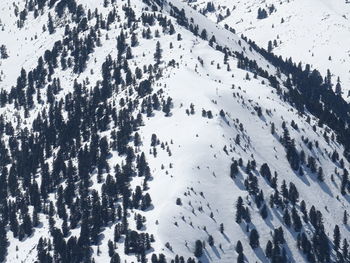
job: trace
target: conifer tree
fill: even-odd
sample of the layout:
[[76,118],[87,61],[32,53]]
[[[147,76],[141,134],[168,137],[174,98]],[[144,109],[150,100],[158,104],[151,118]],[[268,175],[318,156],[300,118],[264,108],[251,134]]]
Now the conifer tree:
[[251,233],[250,231],[249,242],[250,246],[254,249],[258,248],[259,246],[259,235],[257,230],[256,229],[252,229]]
[[243,199],[240,197],[239,196],[236,204],[236,216],[235,220],[239,225],[242,221],[242,219],[244,215],[244,212]]
[[265,252],[265,254],[267,258],[271,258],[272,257],[272,253],[273,249],[272,243],[269,239],[266,245]]
[[50,34],[53,34],[55,31],[55,29],[51,14],[50,12],[48,15],[48,30]]
[[4,223],[1,220],[0,225],[0,260],[1,262],[5,260],[5,258],[7,251],[8,241],[6,232]]
[[154,54],[154,58],[157,66],[158,65],[161,63],[162,55],[162,50],[160,44],[159,40],[158,42],[157,40],[156,46],[156,50]]
[[339,249],[341,236],[340,234],[340,230],[338,225],[335,225],[334,231],[333,234],[333,241],[334,247],[337,251]]
[[200,258],[202,256],[203,252],[203,245],[201,241],[199,240],[198,239],[195,243],[195,251],[194,253],[195,257]]

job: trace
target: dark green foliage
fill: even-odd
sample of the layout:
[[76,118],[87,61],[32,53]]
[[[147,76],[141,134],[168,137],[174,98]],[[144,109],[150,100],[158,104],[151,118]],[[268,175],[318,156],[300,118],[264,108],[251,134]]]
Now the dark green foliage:
[[151,93],[152,91],[151,82],[149,80],[145,80],[141,82],[140,82],[138,90],[138,95],[141,97],[143,97]]
[[250,246],[254,249],[259,247],[260,243],[259,245],[259,235],[257,230],[256,229],[252,229],[251,233],[250,231],[249,242]]
[[195,243],[195,251],[194,253],[195,257],[200,258],[202,256],[203,252],[203,245],[201,241],[199,240],[198,239]]

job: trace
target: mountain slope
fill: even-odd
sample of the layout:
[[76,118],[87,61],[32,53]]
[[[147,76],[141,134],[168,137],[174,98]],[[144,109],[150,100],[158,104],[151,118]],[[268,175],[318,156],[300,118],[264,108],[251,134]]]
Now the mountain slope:
[[[305,96],[301,110],[297,94],[306,94],[298,82],[298,73],[270,61],[263,52],[231,32],[218,26],[179,1],[47,1],[32,2],[18,7],[19,11],[28,10],[27,19],[21,20],[11,15],[17,7],[7,0],[1,13],[4,30],[0,34],[9,56],[0,60],[2,72],[0,121],[1,213],[0,242],[2,259],[6,262],[136,262],[185,262],[313,262],[349,262],[349,256],[344,247],[338,248],[332,234],[338,225],[341,242],[349,236],[349,227],[343,219],[345,211],[349,210],[349,182],[347,176],[348,160],[343,155],[348,145],[344,138],[349,130],[338,123],[347,122],[348,107],[341,108],[346,114],[342,115],[328,98],[339,100],[338,106],[345,102],[321,85],[317,101]],[[318,108],[319,104],[340,122],[333,122]],[[312,84],[312,73],[304,77]]]
[[[295,61],[309,64],[313,67],[321,71],[323,75],[327,74],[328,68],[336,80],[339,75],[344,98],[348,98],[348,94],[350,81],[349,76],[349,46],[350,44],[348,36],[350,32],[349,22],[350,16],[350,4],[345,1],[330,1],[326,0],[318,1],[300,1],[296,0],[290,1],[238,1],[233,3],[230,1],[220,0],[218,1],[188,1],[192,7],[202,11],[212,20],[221,25],[227,25],[235,29],[238,34],[243,34],[254,41],[260,46],[268,49],[270,40],[272,43],[272,51],[276,54],[288,59],[290,57]],[[214,8],[209,4],[209,12],[207,8],[208,4],[213,3]],[[259,10],[261,10],[259,19]]]

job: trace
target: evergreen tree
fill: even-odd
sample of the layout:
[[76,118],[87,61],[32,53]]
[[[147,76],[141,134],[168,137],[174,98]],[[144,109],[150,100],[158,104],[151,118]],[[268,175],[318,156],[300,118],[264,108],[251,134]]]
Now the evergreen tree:
[[269,240],[268,240],[265,251],[265,254],[267,258],[271,258],[272,257],[272,253],[273,249],[272,242]]
[[159,40],[158,42],[157,40],[156,46],[156,50],[154,54],[154,58],[157,66],[158,65],[161,63],[162,55],[162,50],[160,44]]
[[202,39],[207,40],[207,36],[208,38],[207,33],[206,29],[203,29],[201,33],[201,37]]
[[235,160],[231,165],[230,172],[230,176],[231,178],[235,178],[239,171],[238,168],[238,162]]
[[112,241],[110,239],[108,242],[108,253],[110,257],[114,257],[113,256],[115,252],[114,251],[114,246]]
[[286,208],[283,216],[284,222],[289,228],[291,225],[291,220],[290,215],[287,209]]
[[340,96],[341,96],[342,92],[342,90],[340,82],[340,78],[338,76],[337,83],[335,89],[335,93]]
[[345,261],[348,259],[349,259],[349,245],[346,238],[343,241],[342,250],[342,254]]
[[222,222],[220,225],[220,233],[223,234],[224,232],[224,226]]
[[340,234],[340,230],[338,225],[335,225],[334,231],[333,234],[333,241],[334,247],[337,251],[339,249],[341,236]]
[[244,254],[242,253],[240,253],[237,258],[237,263],[244,263]]
[[111,263],[120,263],[121,262],[119,254],[115,252],[112,256],[110,262]]
[[269,167],[267,163],[265,163],[261,166],[260,170],[260,174],[264,177],[270,182],[271,181],[272,175]]
[[298,214],[294,206],[292,209],[292,214],[293,226],[295,231],[298,232],[300,231],[302,227],[302,223]]
[[245,210],[243,204],[243,199],[240,197],[239,196],[237,201],[236,208],[236,218],[235,220],[239,225],[242,221],[242,219],[244,215]]
[[259,19],[263,19],[267,18],[268,15],[266,10],[261,8],[258,9],[258,14],[257,18]]
[[263,219],[266,219],[268,215],[267,206],[264,204],[260,212],[261,215]]
[[267,49],[269,53],[272,52],[273,48],[272,42],[271,39],[268,43],[268,49]]
[[138,45],[138,41],[137,36],[134,32],[131,37],[131,47],[134,47]]
[[50,34],[53,34],[55,31],[55,29],[51,14],[50,12],[48,15],[48,30]]
[[1,45],[0,48],[0,58],[5,59],[7,59],[9,57],[6,46],[5,45]]
[[214,239],[212,235],[209,235],[208,239],[208,243],[210,246],[214,246]]
[[195,251],[194,253],[195,257],[200,258],[202,256],[203,252],[203,245],[201,241],[199,240],[198,239],[195,243]]
[[243,248],[242,244],[240,240],[238,240],[236,246],[236,248],[235,249],[238,254],[244,253],[243,252]]
[[7,251],[8,241],[6,232],[5,227],[5,225],[3,221],[0,221],[0,260],[2,263],[5,259],[5,258]]
[[256,229],[252,229],[251,233],[250,231],[249,242],[250,246],[254,249],[258,248],[259,246],[259,235],[257,230]]

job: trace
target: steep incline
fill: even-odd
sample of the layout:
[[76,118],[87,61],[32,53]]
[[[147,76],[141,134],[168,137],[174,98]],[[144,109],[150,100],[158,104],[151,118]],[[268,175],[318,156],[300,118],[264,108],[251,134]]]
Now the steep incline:
[[[273,0],[265,1],[256,1],[252,0],[235,2],[224,0],[209,1],[205,0],[200,0],[196,1],[188,1],[190,5],[198,10],[202,10],[212,21],[217,22],[221,25],[228,25],[236,30],[237,34],[243,34],[249,38],[257,42],[258,45],[267,49],[271,40],[273,52],[286,58],[292,57],[294,61],[299,62],[308,63],[314,68],[320,70],[324,76],[329,68],[335,79],[339,76],[342,84],[344,98],[348,98],[348,93],[350,85],[350,76],[349,72],[350,64],[350,28],[349,24],[350,14],[350,4],[343,0],[332,1],[328,0],[316,1],[318,0],[304,1],[299,0],[277,1]],[[208,3],[214,3],[214,9],[210,6],[209,13],[207,7]],[[258,17],[259,9],[266,12],[261,11],[260,20]]]
[[[6,46],[9,57],[0,59],[1,82],[0,113],[0,260],[7,262],[153,262],[350,262],[346,239],[349,239],[349,227],[346,220],[350,207],[348,169],[350,164],[342,154],[345,150],[340,133],[342,126],[331,129],[332,121],[318,109],[319,103],[333,114],[338,114],[332,103],[305,97],[301,109],[296,94],[305,94],[297,89],[298,75],[293,71],[285,73],[265,59],[263,54],[236,35],[214,23],[178,0],[162,1],[105,1],[83,0],[39,1],[18,5],[6,0],[0,10],[4,31],[0,31],[0,45]],[[305,73],[305,78],[312,84],[312,72]],[[24,20],[19,18],[24,9],[27,13]],[[347,119],[337,115],[340,122]],[[17,8],[19,16],[13,16]]]

